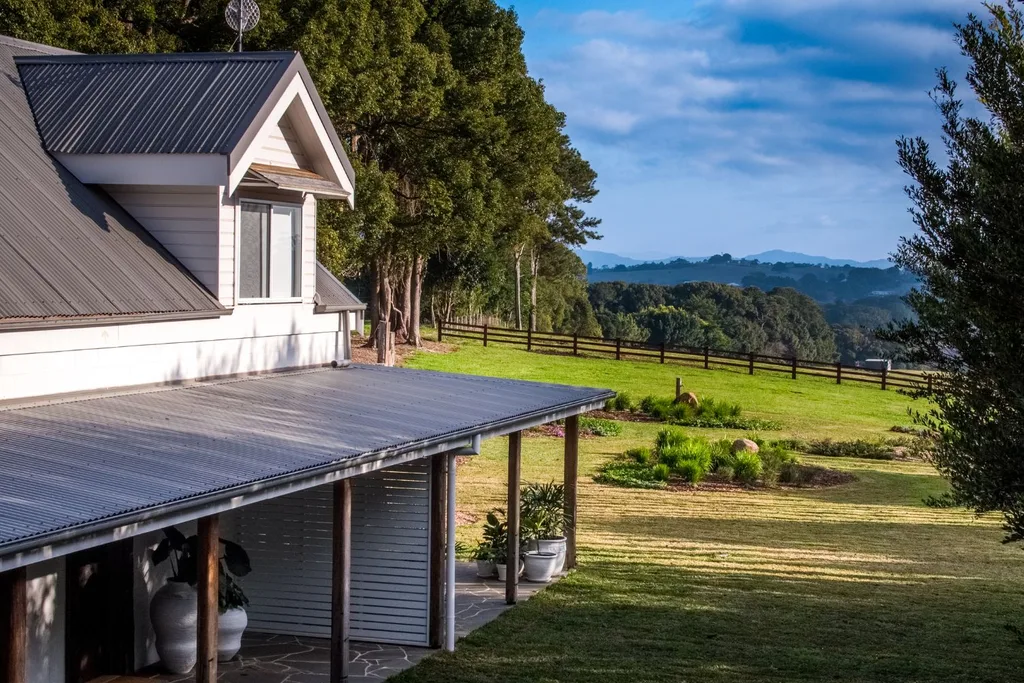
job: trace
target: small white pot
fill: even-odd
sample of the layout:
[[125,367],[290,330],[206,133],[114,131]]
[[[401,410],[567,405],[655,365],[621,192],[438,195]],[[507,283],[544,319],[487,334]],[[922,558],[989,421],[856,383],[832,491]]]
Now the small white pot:
[[477,568],[477,577],[482,578],[490,578],[494,576],[495,572],[495,563],[490,560],[476,560]]
[[237,654],[241,647],[241,639],[247,624],[247,612],[242,608],[231,608],[220,614],[218,620],[218,661],[223,662],[229,661]]
[[546,583],[550,582],[557,565],[558,557],[556,553],[550,552],[541,552],[527,552],[524,557],[526,578],[529,582]]
[[552,539],[542,539],[537,541],[537,549],[541,552],[554,552],[558,557],[556,565],[555,574],[563,572],[566,558],[567,539],[563,537]]
[[197,597],[195,589],[187,583],[169,581],[154,594],[150,604],[150,617],[156,637],[156,650],[164,667],[169,671],[176,674],[185,674],[192,670],[197,660]]
[[[498,576],[498,580],[502,582],[506,581],[507,571],[506,564],[499,563],[495,565],[497,572]],[[517,577],[522,576],[524,569],[524,565],[521,559]]]

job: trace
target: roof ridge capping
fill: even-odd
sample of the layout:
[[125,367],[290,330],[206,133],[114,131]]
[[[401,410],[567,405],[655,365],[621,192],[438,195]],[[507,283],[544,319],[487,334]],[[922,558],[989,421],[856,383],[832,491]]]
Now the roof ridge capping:
[[5,35],[0,35],[0,45],[4,45],[10,47],[25,49],[36,51],[46,55],[63,55],[68,56],[82,54],[73,51],[44,44],[20,39]]

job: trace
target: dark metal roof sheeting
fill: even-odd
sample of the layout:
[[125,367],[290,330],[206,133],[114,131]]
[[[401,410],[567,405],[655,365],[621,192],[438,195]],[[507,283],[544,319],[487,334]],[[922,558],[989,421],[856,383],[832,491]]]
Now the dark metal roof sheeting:
[[316,290],[319,300],[319,306],[326,311],[357,310],[363,310],[367,307],[340,281],[321,263],[317,261],[316,280]]
[[312,473],[357,457],[381,452],[398,453],[468,431],[514,423],[516,419],[553,409],[589,405],[614,395],[604,390],[404,369],[357,365],[346,369],[328,369],[264,376],[170,389],[159,389],[0,411],[0,554],[12,543],[44,545],[48,535],[135,512],[150,511],[218,491],[225,499],[242,487],[304,472]]
[[160,244],[106,194],[85,186],[44,151],[20,83],[13,57],[39,54],[44,48],[0,38],[0,327],[14,321],[157,314],[180,313],[184,315],[207,314],[225,310]]
[[60,56],[18,59],[18,66],[45,149],[53,153],[91,154],[230,154],[296,56],[293,52],[264,52],[258,53],[103,55]]

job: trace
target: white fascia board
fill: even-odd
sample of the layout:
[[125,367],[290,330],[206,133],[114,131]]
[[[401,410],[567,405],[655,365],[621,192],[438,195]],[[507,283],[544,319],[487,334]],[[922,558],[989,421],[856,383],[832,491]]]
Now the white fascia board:
[[301,103],[302,109],[314,130],[323,154],[329,162],[329,169],[317,169],[322,173],[349,193],[347,201],[354,208],[354,188],[328,135],[325,123],[318,114],[308,90],[300,74],[296,73],[266,119],[262,123],[258,133],[240,156],[236,165],[230,169],[227,187],[228,194],[233,194],[266,141],[295,100]]
[[224,186],[227,181],[227,159],[226,155],[204,154],[71,154],[59,153],[54,155],[56,159],[82,182],[87,184],[185,186]]

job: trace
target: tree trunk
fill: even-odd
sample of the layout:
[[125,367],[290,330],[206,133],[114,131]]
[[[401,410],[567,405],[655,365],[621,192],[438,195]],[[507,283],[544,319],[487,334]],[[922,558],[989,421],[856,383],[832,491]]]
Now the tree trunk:
[[411,291],[410,314],[408,321],[409,334],[406,339],[417,348],[423,345],[420,332],[421,320],[422,292],[425,269],[424,258],[418,255],[413,258],[410,277]]
[[389,269],[391,264],[387,257],[381,257],[378,273],[378,322],[376,332],[377,363],[388,366],[393,366],[395,362],[394,343],[394,332],[392,327],[394,304],[394,294]]
[[514,248],[515,291],[515,318],[517,330],[522,330],[523,326],[522,321],[522,304],[521,281],[521,261],[525,245]]
[[403,264],[402,271],[401,296],[401,327],[396,331],[398,339],[402,342],[408,342],[412,339],[413,333],[411,328],[412,317],[413,280],[414,258]]
[[370,334],[366,344],[367,348],[376,348],[376,343],[377,331],[380,319],[378,274],[380,267],[379,261],[374,261],[370,268],[369,277],[369,299],[367,309],[369,315],[370,327]]
[[538,280],[540,255],[535,247],[531,247],[530,259],[531,275],[530,315],[530,330],[537,332],[537,284]]

